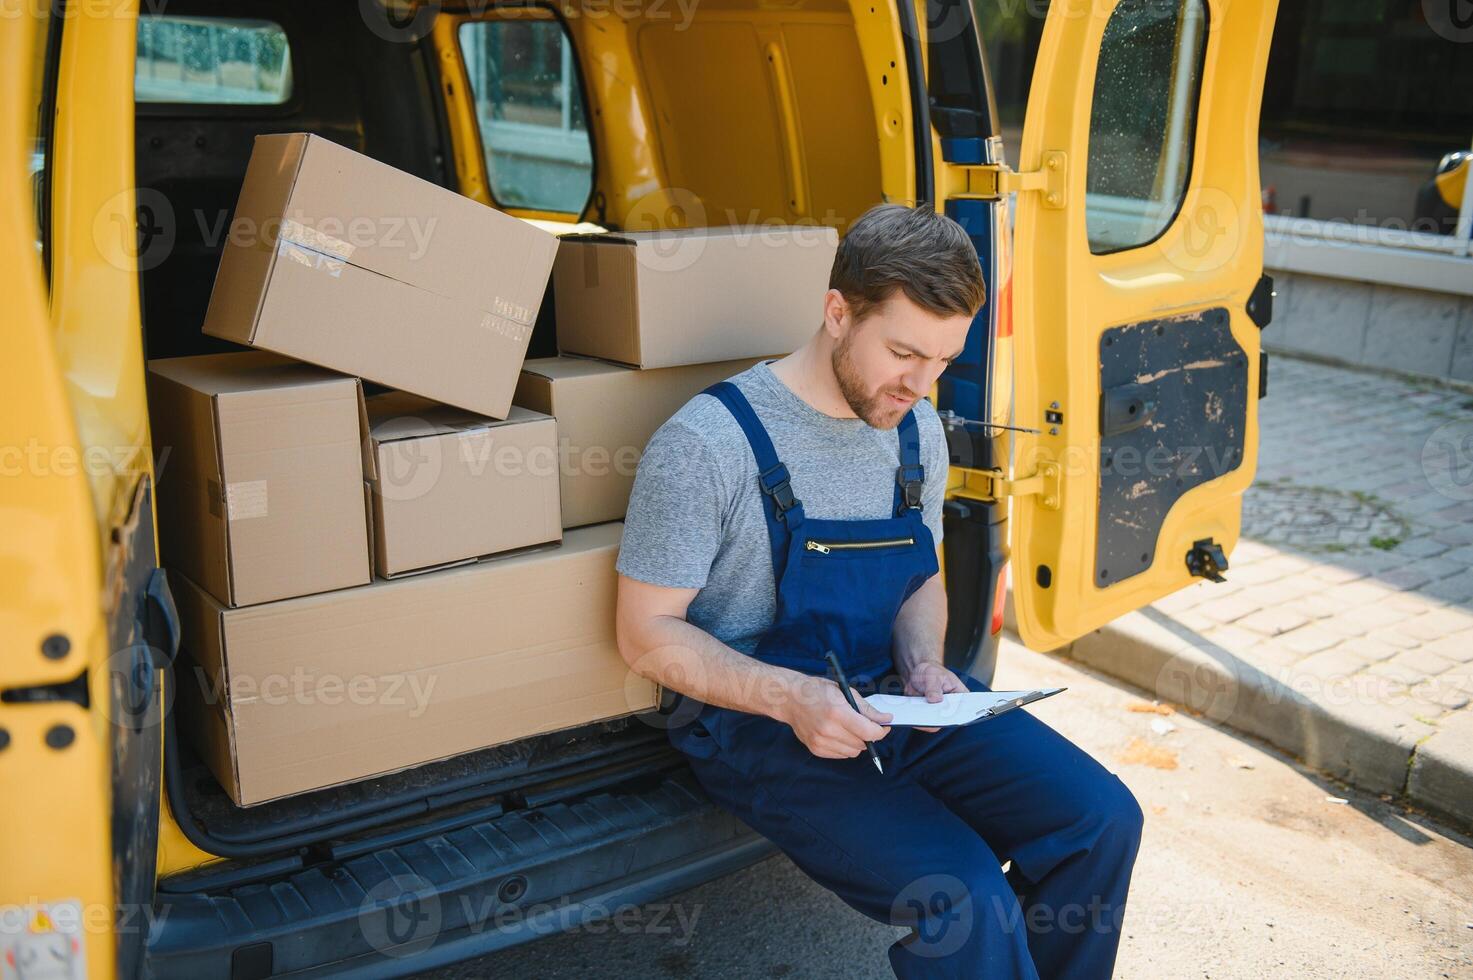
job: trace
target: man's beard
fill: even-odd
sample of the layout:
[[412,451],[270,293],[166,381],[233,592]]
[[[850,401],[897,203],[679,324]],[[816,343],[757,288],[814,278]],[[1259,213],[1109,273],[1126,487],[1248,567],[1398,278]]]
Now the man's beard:
[[847,335],[836,347],[832,356],[832,366],[842,394],[850,408],[856,415],[875,429],[894,429],[911,405],[898,406],[890,399],[891,394],[905,399],[912,404],[920,397],[903,387],[882,389],[872,393],[866,391],[861,378],[852,360],[850,339]]

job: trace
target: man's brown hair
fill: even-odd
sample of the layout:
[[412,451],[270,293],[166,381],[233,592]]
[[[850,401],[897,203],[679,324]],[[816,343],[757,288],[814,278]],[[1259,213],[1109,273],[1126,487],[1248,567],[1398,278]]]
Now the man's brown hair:
[[986,288],[976,251],[961,225],[927,206],[913,208],[897,204],[882,204],[872,207],[857,219],[840,241],[828,284],[841,292],[858,322],[900,289],[915,304],[938,316],[975,316],[986,299]]

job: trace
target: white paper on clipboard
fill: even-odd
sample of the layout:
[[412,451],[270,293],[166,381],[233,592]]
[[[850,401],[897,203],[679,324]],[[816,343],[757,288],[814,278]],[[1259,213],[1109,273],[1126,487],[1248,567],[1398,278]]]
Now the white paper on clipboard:
[[1024,691],[971,692],[945,694],[940,702],[929,702],[923,697],[876,694],[867,696],[865,700],[878,711],[888,713],[893,716],[888,726],[909,726],[944,727],[966,725],[1060,692],[1066,688],[1055,688]]

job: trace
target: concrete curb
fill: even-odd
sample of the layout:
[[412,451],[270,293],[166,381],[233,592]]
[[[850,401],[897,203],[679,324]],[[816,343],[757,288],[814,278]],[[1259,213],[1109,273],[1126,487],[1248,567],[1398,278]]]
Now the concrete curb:
[[[1383,705],[1359,703],[1341,705],[1314,700],[1227,649],[1202,638],[1158,610],[1148,607],[1120,618],[1054,652],[1143,689],[1157,699],[1186,707],[1210,720],[1262,739],[1317,769],[1370,792],[1395,794],[1456,824],[1473,827],[1473,717],[1454,716],[1441,728],[1411,720]],[[1005,627],[1016,634],[1016,619],[1009,589],[1004,616]]]
[[1473,717],[1461,712],[1441,723],[1434,734],[1418,745],[1410,767],[1407,795],[1413,802],[1473,825]]

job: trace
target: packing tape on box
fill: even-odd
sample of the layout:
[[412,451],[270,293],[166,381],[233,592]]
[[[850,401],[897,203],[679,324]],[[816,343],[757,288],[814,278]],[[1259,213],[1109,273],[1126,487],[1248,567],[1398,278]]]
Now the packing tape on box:
[[321,269],[334,278],[340,277],[342,269],[346,263],[342,260],[304,247],[284,239],[278,239],[277,252],[279,256],[295,262],[309,268]]
[[[331,277],[338,278],[355,249],[352,244],[305,225],[293,219],[284,219],[277,237],[277,252],[279,256],[307,267],[326,271]],[[492,310],[481,310],[483,327],[493,330],[518,342],[525,342],[530,338],[535,320],[535,311],[525,305],[509,301],[500,296],[495,296]]]
[[585,246],[583,250],[583,288],[595,288],[599,285],[597,246]]
[[233,521],[267,517],[268,512],[267,503],[267,481],[263,480],[230,482],[225,485],[225,501],[227,520]]
[[325,271],[334,278],[339,277],[343,267],[352,254],[355,247],[347,242],[306,226],[292,219],[286,219],[282,223],[277,239],[277,255],[309,268],[315,268]]
[[284,239],[307,249],[344,260],[350,259],[355,249],[354,245],[301,223],[293,219],[284,219],[277,240]]

